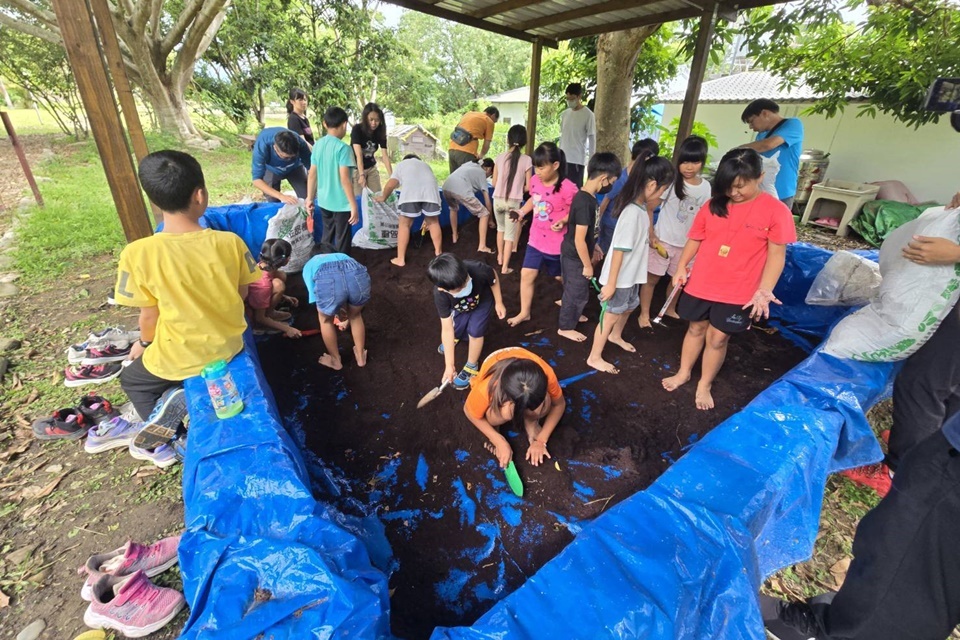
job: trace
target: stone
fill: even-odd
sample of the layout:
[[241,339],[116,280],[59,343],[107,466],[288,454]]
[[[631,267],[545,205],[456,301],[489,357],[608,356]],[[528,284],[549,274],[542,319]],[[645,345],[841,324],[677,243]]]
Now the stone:
[[4,352],[11,351],[15,350],[21,347],[21,343],[19,340],[10,338],[0,338],[0,352]]
[[37,619],[28,625],[16,636],[16,640],[36,640],[44,630],[46,626],[44,619]]
[[19,288],[15,285],[11,283],[0,283],[0,298],[11,297],[16,296],[19,292]]
[[5,274],[0,275],[0,283],[10,283],[14,282],[20,278],[20,274],[15,272],[3,273]]
[[220,141],[216,139],[206,140],[201,146],[204,149],[210,151],[217,150],[222,146]]
[[45,473],[60,473],[63,469],[63,465],[59,464],[53,464],[44,468],[43,471]]
[[14,264],[14,260],[11,256],[7,255],[0,255],[0,269],[8,268]]

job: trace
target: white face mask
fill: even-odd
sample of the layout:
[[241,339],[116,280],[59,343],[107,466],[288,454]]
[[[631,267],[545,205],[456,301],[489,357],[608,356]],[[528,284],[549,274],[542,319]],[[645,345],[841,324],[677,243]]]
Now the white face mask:
[[577,100],[573,99],[567,99],[566,101],[567,107],[571,109],[575,109],[576,108],[578,103]]
[[449,293],[455,298],[463,298],[469,296],[472,292],[472,278],[468,278],[467,283],[458,291]]

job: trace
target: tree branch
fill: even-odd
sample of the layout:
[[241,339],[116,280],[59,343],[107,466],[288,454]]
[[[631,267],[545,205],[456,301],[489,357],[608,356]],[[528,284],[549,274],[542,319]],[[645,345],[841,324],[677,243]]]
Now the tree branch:
[[[196,61],[211,43],[225,16],[225,10],[229,0],[213,0],[206,3],[198,12],[177,53],[172,72],[174,76],[183,78],[188,70],[192,69]],[[185,88],[189,81],[188,76],[181,84]]]
[[[188,29],[198,16],[204,9],[204,4],[203,0],[188,0],[180,14],[175,24],[163,39],[160,48],[161,57],[166,58],[170,53],[174,47],[181,43]],[[215,6],[223,4],[223,0],[218,0],[210,4]],[[156,2],[162,2],[162,0],[153,0]]]
[[43,40],[53,44],[62,45],[62,40],[59,34],[59,30],[54,27],[48,29],[25,22],[17,20],[0,11],[0,26],[5,26],[11,29]]
[[47,28],[56,29],[57,22],[56,16],[53,12],[44,10],[29,0],[5,0],[5,3],[43,23]]

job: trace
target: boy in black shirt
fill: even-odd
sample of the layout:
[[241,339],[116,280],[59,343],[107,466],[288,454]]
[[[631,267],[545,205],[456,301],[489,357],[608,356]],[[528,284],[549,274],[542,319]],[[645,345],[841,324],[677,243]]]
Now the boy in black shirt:
[[595,229],[598,206],[596,193],[608,193],[621,173],[621,162],[614,153],[600,152],[591,157],[587,169],[588,179],[572,201],[565,235],[561,245],[561,264],[564,286],[560,312],[558,335],[581,343],[588,338],[576,329],[577,323],[585,319],[581,315],[590,295],[590,280],[595,275],[591,259],[595,242]]
[[[428,277],[435,286],[434,299],[441,322],[441,344],[437,351],[444,355],[445,367],[442,382],[452,381],[455,388],[459,390],[469,389],[471,379],[479,373],[479,365],[485,333],[491,310],[495,309],[498,318],[502,320],[507,316],[495,270],[482,262],[470,260],[462,261],[452,253],[444,253],[432,259],[427,268]],[[469,336],[468,361],[458,375],[455,366],[455,345],[465,335]]]

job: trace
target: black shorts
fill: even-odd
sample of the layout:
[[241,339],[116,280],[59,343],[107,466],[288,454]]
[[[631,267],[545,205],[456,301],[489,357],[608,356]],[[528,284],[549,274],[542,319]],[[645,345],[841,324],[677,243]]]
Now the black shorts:
[[751,324],[748,310],[743,309],[741,305],[708,301],[699,298],[682,291],[677,306],[677,313],[682,319],[693,322],[708,320],[711,326],[720,331],[727,334],[734,334],[742,332],[750,328]]

